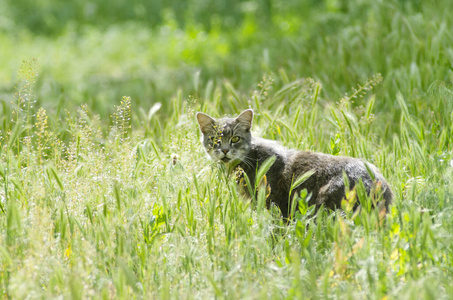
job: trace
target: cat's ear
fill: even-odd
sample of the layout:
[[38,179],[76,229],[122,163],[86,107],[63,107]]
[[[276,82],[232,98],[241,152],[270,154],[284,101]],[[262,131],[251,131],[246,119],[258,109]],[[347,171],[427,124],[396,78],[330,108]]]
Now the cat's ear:
[[196,115],[198,123],[199,123],[200,129],[204,135],[209,129],[212,129],[214,124],[215,124],[215,119],[204,113],[200,112],[199,111]]
[[252,109],[248,109],[244,111],[236,118],[236,121],[242,124],[246,127],[246,130],[250,130],[252,125],[253,115],[253,111]]

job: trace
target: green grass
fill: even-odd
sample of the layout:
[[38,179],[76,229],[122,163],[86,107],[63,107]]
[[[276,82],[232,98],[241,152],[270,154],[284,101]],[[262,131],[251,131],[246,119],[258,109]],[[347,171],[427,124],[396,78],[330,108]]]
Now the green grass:
[[[453,293],[453,185],[453,130],[452,45],[450,2],[406,1],[326,1],[304,6],[305,10],[297,12],[298,2],[273,2],[272,22],[266,26],[254,9],[262,9],[261,2],[249,2],[242,13],[230,12],[242,21],[236,29],[214,20],[199,20],[190,0],[182,28],[180,19],[167,10],[159,23],[147,28],[141,19],[134,23],[122,23],[106,28],[79,19],[58,29],[50,23],[53,34],[31,33],[24,19],[24,27],[0,30],[0,261],[0,291],[3,298],[180,298],[238,298],[446,299]],[[234,178],[228,177],[220,166],[206,159],[194,114],[200,110],[214,116],[233,115],[250,106],[255,112],[254,133],[280,142],[289,147],[365,158],[380,168],[392,187],[396,197],[389,213],[382,220],[377,211],[366,209],[372,200],[357,191],[365,209],[361,214],[321,211],[315,220],[309,219],[303,198],[299,204],[303,213],[287,224],[279,216],[277,208],[263,209],[262,192],[255,203],[239,195]]]

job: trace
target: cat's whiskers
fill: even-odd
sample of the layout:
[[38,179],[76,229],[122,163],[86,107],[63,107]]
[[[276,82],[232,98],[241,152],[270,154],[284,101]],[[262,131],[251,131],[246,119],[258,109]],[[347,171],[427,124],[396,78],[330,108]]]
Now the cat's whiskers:
[[246,156],[245,156],[242,160],[243,163],[247,166],[252,169],[254,168],[254,163],[256,162],[252,159]]

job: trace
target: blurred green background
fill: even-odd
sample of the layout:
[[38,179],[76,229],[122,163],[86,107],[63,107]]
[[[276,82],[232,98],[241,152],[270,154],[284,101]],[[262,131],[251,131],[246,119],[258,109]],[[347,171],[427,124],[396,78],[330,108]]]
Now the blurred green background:
[[[275,86],[283,85],[285,77],[293,79],[309,76],[322,83],[321,101],[328,103],[337,101],[346,92],[376,73],[382,73],[384,81],[376,90],[377,114],[384,114],[388,120],[399,120],[395,94],[400,90],[409,101],[409,109],[416,115],[429,108],[429,90],[439,85],[452,84],[453,51],[452,22],[453,1],[447,0],[432,1],[306,0],[254,0],[250,1],[230,0],[197,0],[107,1],[7,0],[0,2],[0,100],[10,102],[13,98],[18,80],[17,76],[21,61],[36,58],[40,64],[36,95],[39,105],[59,113],[63,105],[87,103],[92,111],[106,117],[124,94],[133,98],[133,108],[150,108],[154,102],[163,102],[163,111],[169,112],[168,101],[180,88],[184,99],[191,95],[201,102],[210,100],[216,87],[223,90],[226,79],[242,94],[249,96],[264,74],[275,74]],[[220,113],[235,113],[227,106],[219,108]]]

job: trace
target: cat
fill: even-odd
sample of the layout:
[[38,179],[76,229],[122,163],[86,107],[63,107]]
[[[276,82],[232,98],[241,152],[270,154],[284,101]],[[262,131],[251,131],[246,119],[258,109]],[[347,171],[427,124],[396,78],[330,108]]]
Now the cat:
[[[253,116],[253,111],[249,108],[234,118],[215,119],[200,111],[196,116],[202,135],[202,143],[210,157],[214,160],[223,162],[227,166],[237,166],[245,172],[251,183],[255,182],[257,171],[266,159],[275,156],[275,161],[266,174],[266,179],[270,189],[267,201],[268,209],[271,202],[278,206],[284,218],[288,218],[294,193],[299,193],[305,188],[310,196],[308,206],[315,205],[316,211],[323,206],[332,210],[341,208],[341,201],[345,199],[346,191],[345,181],[349,183],[350,191],[361,180],[368,194],[373,190],[383,200],[379,203],[381,208],[388,212],[393,196],[390,186],[375,166],[360,159],[350,157],[336,156],[315,152],[294,150],[285,148],[275,141],[252,136],[251,131]],[[293,190],[290,196],[291,184],[301,175],[312,170],[313,174],[304,182]],[[358,207],[357,201],[354,208]]]

